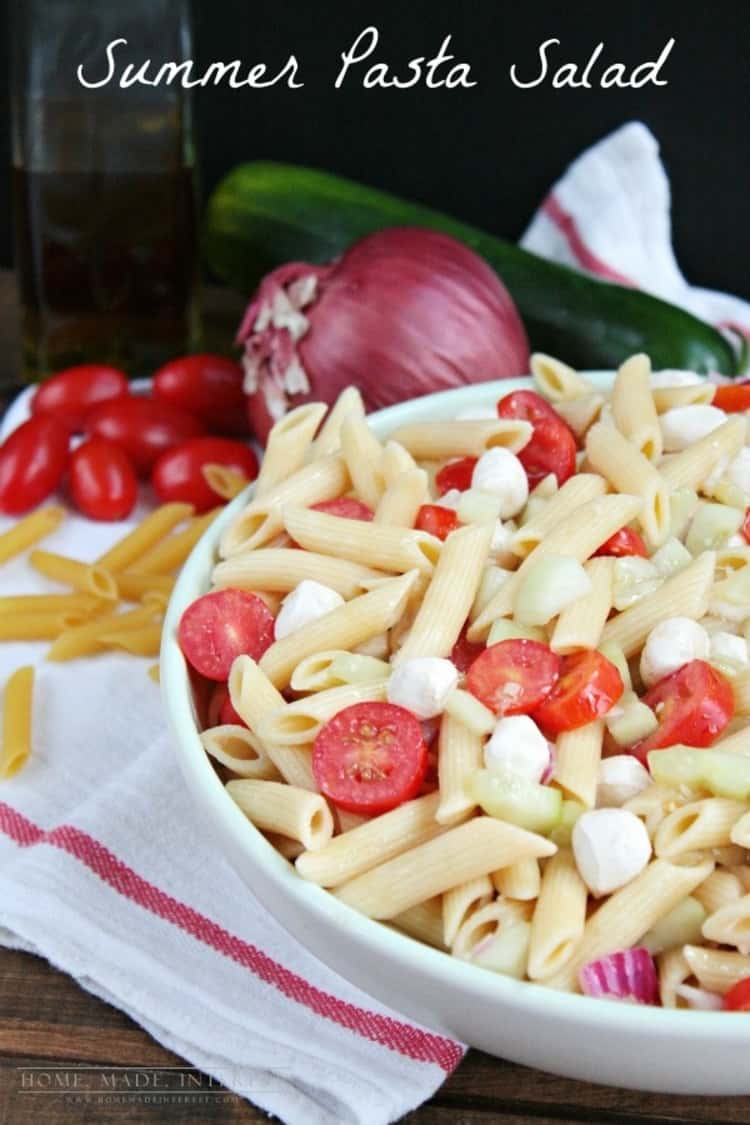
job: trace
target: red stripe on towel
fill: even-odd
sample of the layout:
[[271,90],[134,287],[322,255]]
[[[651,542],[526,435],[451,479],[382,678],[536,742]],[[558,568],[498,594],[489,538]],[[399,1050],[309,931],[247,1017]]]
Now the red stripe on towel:
[[577,260],[586,270],[606,280],[631,288],[639,288],[634,281],[610,267],[591,251],[585,245],[573,216],[566,212],[553,193],[545,198],[541,209],[563,235]]
[[22,846],[45,844],[59,849],[74,857],[120,894],[144,909],[178,927],[199,941],[246,968],[264,982],[276,988],[288,998],[308,1008],[318,1015],[413,1060],[435,1064],[449,1074],[464,1057],[460,1044],[439,1035],[421,1030],[409,1024],[356,1006],[321,990],[201,913],[171,896],[143,878],[100,842],[77,828],[67,825],[44,831],[10,806],[0,801],[0,831]]

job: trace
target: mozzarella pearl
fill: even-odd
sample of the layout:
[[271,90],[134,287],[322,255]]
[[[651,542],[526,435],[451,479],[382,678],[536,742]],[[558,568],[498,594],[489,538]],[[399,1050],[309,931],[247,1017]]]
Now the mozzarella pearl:
[[403,707],[409,710],[419,719],[429,719],[442,713],[448,696],[458,684],[458,672],[455,666],[450,660],[434,657],[417,657],[397,665],[388,682],[387,695],[389,702]]
[[597,807],[619,807],[649,786],[652,780],[649,772],[632,754],[619,754],[602,760],[599,767],[596,801]]
[[285,599],[275,621],[275,638],[279,640],[325,615],[344,604],[344,600],[338,592],[313,580],[303,580]]
[[593,895],[597,897],[608,894],[627,884],[641,872],[651,857],[651,843],[644,823],[629,810],[618,808],[602,808],[583,813],[575,823],[572,834],[572,849],[579,873]]
[[484,749],[484,762],[487,769],[503,772],[508,770],[536,783],[540,782],[549,766],[551,753],[549,743],[535,723],[528,715],[501,717]]
[[663,621],[651,631],[642,652],[640,664],[641,677],[646,686],[650,686],[694,659],[708,660],[710,653],[710,640],[707,632],[700,624],[686,617],[674,617]]
[[496,495],[501,499],[500,519],[508,519],[518,514],[526,504],[529,492],[527,475],[519,459],[511,452],[504,448],[491,448],[480,457],[474,469],[472,479],[472,487]]

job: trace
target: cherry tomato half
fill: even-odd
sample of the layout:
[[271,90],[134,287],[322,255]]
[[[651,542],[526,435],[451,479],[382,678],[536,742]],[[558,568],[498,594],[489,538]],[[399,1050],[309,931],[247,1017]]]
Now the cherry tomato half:
[[460,522],[455,511],[441,506],[428,504],[420,506],[415,523],[415,528],[429,533],[443,540],[460,526]]
[[498,715],[513,715],[526,714],[538,707],[553,689],[560,676],[561,659],[545,644],[527,639],[509,639],[490,646],[476,659],[467,672],[466,684],[469,691],[487,707]]
[[428,756],[420,723],[410,711],[392,704],[379,702],[364,702],[345,708],[324,724],[313,743],[312,770],[321,793],[345,810],[367,815],[384,813],[418,794],[428,766]]
[[734,713],[734,700],[731,686],[723,675],[705,661],[693,660],[656,683],[642,699],[655,713],[660,725],[652,734],[629,750],[646,766],[649,750],[666,748],[678,743],[693,747],[703,748],[711,745],[730,722]]
[[172,359],[154,374],[152,393],[155,399],[186,411],[201,420],[209,431],[221,434],[241,436],[249,432],[243,386],[244,374],[240,365],[231,359],[211,354],[195,354]]
[[138,487],[135,471],[127,455],[120,447],[105,439],[94,437],[83,442],[71,455],[69,473],[69,486],[72,499],[79,511],[91,519],[105,521],[121,520],[129,515],[136,503]]
[[499,417],[509,419],[522,419],[530,422],[533,428],[532,438],[517,455],[526,472],[532,488],[548,475],[554,473],[560,486],[575,473],[576,465],[576,439],[571,429],[564,420],[543,397],[535,392],[522,390],[509,393],[498,402],[497,408]]
[[474,457],[467,456],[457,460],[450,461],[440,469],[435,478],[435,485],[440,496],[451,490],[465,491],[471,487],[474,469],[478,459]]
[[255,453],[244,443],[227,438],[213,437],[196,437],[187,440],[162,453],[154,465],[151,476],[151,483],[161,502],[183,501],[193,504],[197,513],[202,513],[222,502],[222,498],[209,485],[203,474],[203,467],[208,464],[219,464],[239,473],[250,481],[257,476],[258,464]]
[[203,424],[190,414],[170,404],[145,397],[123,396],[95,407],[86,418],[86,432],[91,436],[103,437],[122,447],[131,459],[138,474],[147,475],[161,454],[189,438],[201,436],[204,431]]
[[597,650],[586,650],[562,657],[560,678],[553,689],[532,716],[545,732],[552,735],[579,728],[606,714],[622,696],[624,689],[623,681],[617,668]]
[[712,404],[722,410],[729,413],[738,412],[743,412],[750,409],[750,381],[745,380],[731,384],[721,385],[716,388]]
[[31,411],[33,415],[41,414],[52,415],[69,425],[74,430],[79,431],[83,429],[86,417],[93,407],[101,403],[128,394],[128,379],[123,371],[105,364],[82,364],[58,372],[39,386],[31,399]]
[[469,668],[485,649],[485,645],[481,643],[470,642],[466,636],[467,630],[467,625],[465,625],[453,647],[450,658],[453,663],[460,673],[466,673]]
[[638,556],[648,558],[648,550],[641,536],[634,529],[623,527],[598,548],[593,557],[611,556],[615,557]]
[[36,506],[54,491],[60,483],[68,462],[70,431],[66,423],[46,415],[39,415],[31,418],[14,430],[0,447],[0,511],[12,515],[23,514]]
[[374,516],[372,509],[357,499],[348,497],[341,497],[334,499],[317,503],[311,506],[313,510],[344,518],[369,522],[373,520]]
[[254,594],[241,590],[229,588],[209,593],[198,598],[183,613],[178,630],[178,642],[185,658],[194,669],[210,680],[227,681],[236,656],[246,654],[258,661],[274,639],[274,618],[263,601]]
[[732,986],[725,995],[723,999],[723,1010],[750,1012],[750,976],[742,979]]
[[208,728],[226,724],[247,726],[232,705],[228,685],[222,681],[212,685],[213,688],[207,709],[206,723]]

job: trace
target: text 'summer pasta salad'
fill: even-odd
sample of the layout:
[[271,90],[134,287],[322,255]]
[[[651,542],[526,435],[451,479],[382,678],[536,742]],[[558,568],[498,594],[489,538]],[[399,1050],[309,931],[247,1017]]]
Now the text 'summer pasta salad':
[[300,873],[358,911],[489,970],[561,989],[672,1007],[750,1009],[750,448],[747,443],[750,388],[714,386],[685,371],[652,372],[645,355],[626,361],[606,395],[559,361],[537,354],[531,363],[538,390],[511,390],[494,409],[444,422],[404,425],[381,444],[368,427],[358,390],[347,388],[332,408],[310,403],[287,414],[272,430],[253,498],[223,533],[211,590],[190,605],[180,621],[179,642],[194,675],[203,742],[236,804]]

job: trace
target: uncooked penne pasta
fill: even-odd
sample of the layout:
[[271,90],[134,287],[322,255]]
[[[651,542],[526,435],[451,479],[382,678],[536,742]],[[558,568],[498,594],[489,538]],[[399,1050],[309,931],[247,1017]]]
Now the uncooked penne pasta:
[[580,473],[569,478],[540,511],[525,523],[513,537],[512,546],[513,552],[521,557],[525,557],[538,546],[555,526],[565,520],[584,504],[604,495],[607,489],[607,483],[601,475]]
[[301,854],[296,864],[299,874],[310,881],[326,887],[338,886],[442,833],[446,829],[434,819],[439,799],[437,793],[410,800],[390,811],[365,821],[360,825],[332,838],[322,849]]
[[553,357],[541,352],[531,354],[530,369],[533,377],[541,394],[556,405],[561,402],[566,402],[591,393],[592,386],[573,368]]
[[612,410],[614,423],[619,432],[649,461],[655,464],[661,458],[663,446],[661,430],[650,384],[651,366],[649,358],[641,353],[631,357],[622,364],[617,373],[612,392]]
[[257,733],[262,743],[280,746],[294,746],[306,744],[314,740],[324,723],[345,708],[362,702],[386,700],[386,679],[361,683],[349,684],[314,693],[304,698],[285,705],[278,710],[268,713],[257,726]]
[[591,583],[591,591],[563,609],[557,619],[550,641],[550,647],[555,653],[566,654],[597,647],[612,606],[613,559],[604,557],[589,560],[584,567]]
[[477,806],[467,789],[467,783],[471,775],[482,766],[482,737],[453,715],[446,713],[442,718],[438,747],[439,804],[436,814],[437,819],[441,824],[453,825],[467,818]]
[[596,802],[597,782],[604,730],[604,721],[597,719],[575,730],[564,732],[558,736],[556,747],[556,762],[553,782],[564,791],[565,795],[579,801],[588,808],[593,808]]
[[17,773],[24,765],[32,750],[32,711],[35,673],[32,666],[24,666],[15,670],[6,681],[2,701],[2,722],[0,746],[0,779],[7,779]]
[[643,645],[652,629],[661,622],[670,618],[681,616],[699,620],[707,613],[715,565],[715,554],[707,550],[681,570],[669,578],[653,593],[646,595],[608,621],[602,633],[602,643],[620,646],[627,657],[633,656]]
[[446,946],[452,946],[459,928],[475,911],[488,904],[494,897],[493,883],[487,875],[483,875],[448,890],[442,895],[443,938]]
[[660,474],[648,458],[639,449],[617,430],[597,422],[586,434],[586,453],[588,463],[620,492],[629,492],[641,497],[643,502],[637,518],[650,544],[655,547],[661,545],[668,536],[670,528],[670,510],[667,488]]
[[162,630],[160,624],[144,625],[138,629],[110,633],[104,632],[99,635],[98,642],[99,647],[103,650],[123,651],[137,656],[148,657],[158,656],[160,650]]
[[539,863],[535,858],[527,858],[517,862],[492,874],[492,883],[497,892],[509,899],[528,902],[538,899],[541,881]]
[[157,592],[169,599],[176,580],[175,576],[159,574],[146,574],[130,571],[126,571],[117,574],[115,581],[119,598],[131,601],[139,601],[147,594]]
[[99,598],[112,601],[117,599],[118,591],[116,582],[111,572],[99,565],[86,563],[58,554],[37,549],[31,552],[28,561],[33,568],[43,575],[85,594],[93,595]]
[[347,600],[363,592],[363,582],[389,576],[385,572],[345,559],[304,550],[263,548],[232,556],[215,565],[212,575],[213,586],[217,588],[226,587],[284,593],[292,591],[304,580],[314,580],[335,590]]
[[437,538],[423,531],[347,518],[299,507],[287,506],[283,512],[284,525],[291,538],[306,550],[332,556],[382,571],[401,573],[413,569],[431,573],[442,549],[442,544]]
[[365,411],[361,394],[355,386],[349,386],[342,391],[328,413],[314,442],[310,451],[310,459],[323,457],[335,452],[340,449],[341,441],[341,429],[344,419],[348,416],[365,418]]
[[375,511],[374,523],[389,524],[404,527],[413,527],[420,508],[429,498],[428,478],[425,471],[416,467],[407,470],[397,476],[386,486]]
[[268,544],[284,529],[282,511],[286,505],[309,506],[341,496],[350,486],[350,480],[345,461],[340,455],[333,454],[314,460],[294,474],[276,485],[261,499],[253,498],[235,518],[222,535],[219,546],[219,555],[224,558]]
[[19,520],[12,526],[0,534],[0,565],[18,555],[59,528],[65,517],[65,510],[56,504],[40,508]]
[[81,656],[93,654],[102,651],[102,637],[122,634],[126,631],[137,630],[161,621],[163,615],[161,611],[151,606],[143,606],[131,611],[100,616],[94,620],[68,627],[58,633],[55,641],[47,653],[47,659],[55,662],[71,660]]
[[447,831],[443,834],[381,865],[341,886],[335,893],[339,899],[362,913],[375,918],[391,918],[419,902],[530,855],[538,857],[553,854],[557,849],[548,840],[519,828],[487,817],[478,817]]
[[279,779],[279,774],[264,749],[259,739],[245,727],[234,724],[225,724],[203,730],[201,741],[207,753],[238,777],[272,780]]
[[194,512],[193,505],[182,503],[167,503],[152,512],[135,528],[121,539],[111,548],[96,560],[95,565],[114,574],[131,568],[152,547],[159,543],[169,532],[192,516]]
[[16,612],[0,618],[0,641],[21,641],[54,640],[69,631],[80,627],[91,618],[91,610],[66,610],[49,612]]
[[265,450],[259,473],[255,483],[254,498],[261,499],[274,486],[299,470],[304,464],[319,426],[327,411],[323,403],[307,403],[288,412],[274,424],[267,438]]
[[547,861],[542,877],[540,891],[532,919],[528,966],[528,974],[531,980],[545,980],[561,970],[573,956],[584,932],[588,891],[578,872],[574,857],[569,849],[561,848],[558,853]]
[[93,617],[98,613],[111,608],[111,602],[92,594],[75,593],[71,594],[33,594],[11,595],[0,597],[0,617],[15,614],[80,614]]
[[529,423],[521,420],[499,420],[495,421],[465,421],[418,423],[400,427],[389,436],[405,447],[412,456],[419,460],[444,460],[452,457],[479,456],[490,448],[503,447],[517,454],[530,440],[532,431]]
[[746,811],[747,805],[741,802],[720,798],[710,798],[684,804],[666,816],[659,826],[654,837],[654,849],[657,856],[670,859],[688,852],[724,846],[731,843],[731,832],[734,825]]
[[305,789],[272,781],[243,779],[227,782],[226,790],[235,802],[256,827],[297,840],[309,851],[315,851],[325,846],[333,836],[333,819],[329,806],[322,796]]
[[191,519],[185,529],[167,536],[143,553],[135,562],[134,568],[138,573],[153,575],[169,573],[182,566],[195,545],[222,509],[218,507]]

